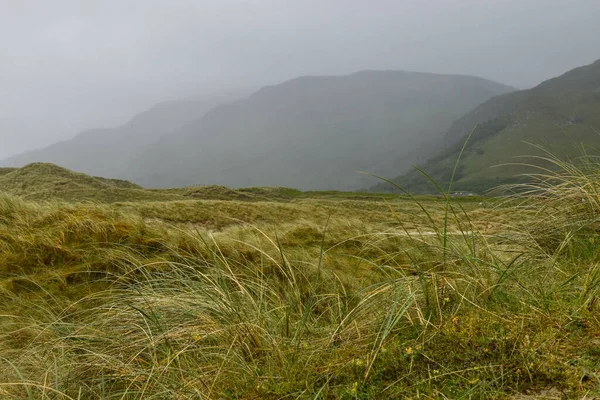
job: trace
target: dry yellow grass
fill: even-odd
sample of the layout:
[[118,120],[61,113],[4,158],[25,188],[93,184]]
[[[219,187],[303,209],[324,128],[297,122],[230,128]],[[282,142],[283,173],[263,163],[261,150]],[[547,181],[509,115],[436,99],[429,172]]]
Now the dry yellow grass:
[[539,205],[478,200],[447,203],[442,198],[422,198],[419,203],[401,199],[306,198],[249,202],[209,200],[100,204],[34,203],[0,195],[0,393],[2,398],[85,399],[384,398],[504,398],[527,394],[559,391],[568,397],[583,397],[599,389],[600,353],[596,350],[600,331],[597,315],[600,291],[600,255],[588,231],[579,230],[553,248],[540,246],[535,226],[540,220]]

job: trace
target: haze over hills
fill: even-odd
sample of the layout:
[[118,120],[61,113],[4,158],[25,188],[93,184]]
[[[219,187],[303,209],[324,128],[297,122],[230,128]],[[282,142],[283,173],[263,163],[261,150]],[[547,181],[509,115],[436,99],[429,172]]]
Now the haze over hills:
[[[591,64],[574,69],[558,77],[546,81],[531,89],[519,91],[493,97],[456,121],[444,136],[445,149],[420,167],[440,184],[447,185],[460,151],[470,131],[478,125],[468,142],[461,158],[454,185],[455,189],[483,192],[500,184],[523,180],[522,174],[535,172],[534,168],[516,164],[536,162],[533,158],[517,158],[521,156],[540,156],[544,152],[527,143],[543,146],[548,151],[562,159],[575,159],[581,152],[579,145],[583,144],[591,148],[600,149],[600,60]],[[414,170],[394,180],[410,191],[431,192],[436,190],[419,172]],[[379,184],[371,189],[376,191],[391,190],[391,185]]]
[[10,157],[0,162],[4,166],[19,167],[36,162],[45,162],[57,164],[63,167],[89,174],[116,178],[126,176],[130,160],[137,154],[143,151],[145,147],[155,143],[160,137],[177,131],[190,122],[203,116],[207,111],[223,102],[230,101],[243,94],[225,94],[197,97],[160,103],[146,111],[136,115],[127,123],[119,127],[108,129],[90,129],[79,134],[72,139],[56,143],[42,149],[30,151]]
[[148,187],[176,187],[198,184],[216,184],[234,187],[265,186],[289,186],[305,189],[354,189],[366,185],[369,179],[355,172],[362,170],[383,174],[395,174],[440,148],[440,136],[456,118],[492,96],[511,91],[510,87],[477,77],[397,71],[364,71],[346,76],[303,77],[262,89],[245,99],[215,107],[233,98],[227,97],[164,103],[134,117],[129,123],[114,129],[88,130],[71,140],[9,158],[1,165],[18,167],[34,162],[48,162],[93,175],[129,179]]
[[[32,162],[50,162],[92,175],[128,179],[147,187],[175,187],[218,184],[231,187],[284,186],[308,190],[334,189],[349,190],[369,186],[374,178],[358,174],[361,170],[384,176],[393,176],[428,158],[422,169],[444,186],[451,176],[456,159],[469,132],[477,125],[462,157],[454,183],[454,189],[483,192],[500,184],[520,181],[519,175],[533,170],[517,163],[529,162],[533,159],[515,159],[516,156],[541,154],[540,150],[524,142],[540,144],[561,158],[577,157],[580,143],[600,148],[600,64],[599,60],[589,65],[577,68],[528,90],[514,91],[509,87],[477,77],[397,71],[364,71],[345,76],[303,77],[261,89],[248,97],[229,103],[234,96],[197,100],[184,100],[159,104],[119,128],[87,131],[70,140],[10,158],[1,165],[19,167]],[[419,172],[411,171],[395,179],[413,193],[436,191]],[[373,191],[391,190],[387,184],[372,186]]]
[[510,87],[477,77],[398,71],[363,71],[346,76],[326,76],[302,77],[262,89],[247,98],[212,110],[202,119],[189,124],[176,134],[165,137],[141,154],[133,161],[126,177],[145,186],[154,187],[181,186],[196,184],[218,184],[234,187],[263,186],[289,186],[301,189],[354,189],[363,186],[372,179],[356,173],[362,170],[384,174],[396,174],[439,149],[441,135],[456,118],[492,96],[512,91]]
[[[39,132],[43,130],[34,122],[29,118],[21,118],[13,117],[9,118],[5,117],[0,117],[0,132],[3,136],[0,140],[0,159],[8,157],[11,155],[20,153],[27,150],[21,142],[20,138],[26,137],[32,141],[37,143],[42,140],[43,135]],[[45,127],[45,133],[54,131],[53,127],[49,127],[46,122]],[[50,142],[51,143],[57,140],[56,139]]]

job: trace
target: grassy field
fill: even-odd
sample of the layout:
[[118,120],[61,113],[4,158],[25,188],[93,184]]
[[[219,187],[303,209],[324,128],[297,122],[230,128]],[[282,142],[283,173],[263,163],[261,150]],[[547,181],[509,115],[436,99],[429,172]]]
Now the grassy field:
[[[384,196],[349,193],[307,193],[279,188],[229,189],[217,187],[191,188],[153,192],[105,180],[79,181],[109,195],[75,201],[79,188],[64,191],[52,201],[22,194],[11,170],[0,172],[12,194],[0,194],[0,399],[288,399],[467,398],[531,399],[538,398],[596,398],[600,390],[600,241],[595,230],[600,208],[595,175],[566,169],[568,176],[520,199],[490,199]],[[118,189],[127,192],[119,202]]]

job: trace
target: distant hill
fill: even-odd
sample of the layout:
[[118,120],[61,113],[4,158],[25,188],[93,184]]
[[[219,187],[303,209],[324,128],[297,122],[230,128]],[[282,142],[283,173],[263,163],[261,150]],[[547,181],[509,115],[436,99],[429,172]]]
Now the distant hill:
[[[51,201],[58,200],[72,202],[80,202],[91,201],[103,203],[153,201],[188,200],[192,201],[205,200],[246,201],[252,202],[277,201],[287,202],[302,199],[322,198],[362,200],[381,200],[381,194],[330,191],[316,192],[306,192],[286,187],[253,187],[232,189],[224,186],[217,185],[193,186],[182,188],[160,189],[147,189],[126,180],[96,177],[73,171],[48,163],[33,163],[20,168],[0,168],[0,195],[7,194],[38,201]],[[387,198],[398,198],[393,193]]]
[[299,196],[303,193],[293,189],[283,188],[250,188],[235,190],[220,186],[207,186],[162,190],[145,189],[138,185],[125,180],[96,177],[72,171],[50,163],[33,163],[20,168],[0,168],[0,193],[6,193],[33,200],[53,200],[86,201],[93,200],[102,202],[127,201],[156,201],[193,199],[198,200],[246,200],[255,201],[282,198],[291,198]]
[[[443,143],[445,148],[420,167],[439,183],[447,185],[460,150],[470,131],[478,125],[469,141],[461,159],[454,185],[456,190],[467,190],[481,193],[500,184],[522,181],[524,173],[535,172],[532,168],[515,164],[539,162],[530,157],[518,157],[541,155],[541,151],[526,143],[538,144],[563,159],[576,157],[581,154],[578,145],[583,144],[600,150],[600,59],[592,64],[574,69],[558,77],[546,81],[534,88],[493,97],[454,122],[444,137]],[[403,187],[415,192],[434,192],[434,187],[418,172],[414,170],[395,179]],[[382,183],[373,187],[373,191],[391,191],[391,185]]]
[[56,199],[78,201],[95,200],[103,202],[118,201],[149,200],[170,200],[181,199],[183,196],[170,193],[159,193],[145,190],[138,185],[124,180],[93,177],[82,173],[78,173],[49,163],[33,163],[20,168],[0,168],[0,193],[6,193],[19,196],[27,199],[40,200],[49,200]]
[[482,102],[498,94],[510,92],[513,88],[477,77],[398,71],[364,71],[346,76],[302,77],[277,85],[264,88],[245,99],[213,109],[200,120],[191,122],[176,134],[163,137],[159,142],[136,155],[125,177],[148,187],[163,187],[216,184],[232,187],[265,186],[289,186],[304,189],[354,189],[368,185],[373,180],[355,172],[363,170],[394,176],[440,149],[442,135],[454,120]]
[[45,162],[57,164],[70,169],[94,175],[113,177],[125,177],[131,160],[148,146],[158,141],[162,136],[174,133],[190,122],[200,118],[208,111],[224,102],[231,101],[237,98],[237,94],[224,94],[199,98],[194,98],[161,103],[135,116],[127,123],[116,128],[104,129],[93,129],[83,132],[72,139],[60,142],[41,149],[27,152],[0,161],[1,166],[19,167],[36,162]]

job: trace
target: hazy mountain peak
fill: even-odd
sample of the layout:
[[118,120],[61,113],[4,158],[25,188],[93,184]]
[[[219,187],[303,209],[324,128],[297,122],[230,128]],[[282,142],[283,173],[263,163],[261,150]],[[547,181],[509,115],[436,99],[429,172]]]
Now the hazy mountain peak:
[[472,76],[385,70],[366,70],[344,76],[305,76],[263,88],[245,98],[232,102],[222,101],[227,97],[178,101],[161,103],[135,116],[127,123],[117,128],[89,130],[71,140],[8,159],[3,164],[10,166],[20,166],[33,161],[51,162],[93,175],[130,179],[149,187],[182,186],[198,184],[218,184],[233,187],[264,186],[290,186],[305,189],[352,189],[364,186],[369,179],[355,171],[367,171],[384,175],[397,174],[418,160],[431,154],[440,147],[440,138],[453,120],[494,95],[512,91],[511,87]]
[[189,124],[179,133],[165,139],[134,160],[129,178],[148,186],[183,186],[193,184],[222,184],[233,187],[252,186],[291,186],[305,189],[358,188],[366,178],[355,172],[361,170],[383,173],[405,169],[417,159],[437,148],[439,137],[454,119],[494,95],[511,91],[511,87],[476,77],[400,71],[361,71],[353,74],[341,76],[305,76],[262,88],[248,97],[213,109],[201,120]]

